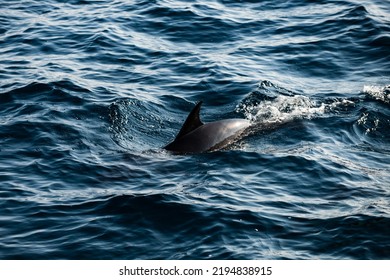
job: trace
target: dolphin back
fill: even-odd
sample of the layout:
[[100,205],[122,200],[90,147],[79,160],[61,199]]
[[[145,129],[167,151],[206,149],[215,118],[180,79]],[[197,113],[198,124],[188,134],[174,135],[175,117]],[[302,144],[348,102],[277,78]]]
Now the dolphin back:
[[189,114],[181,129],[175,139],[163,148],[167,150],[180,153],[197,153],[221,149],[230,144],[243,134],[244,131],[249,127],[250,123],[248,120],[242,119],[228,119],[204,124],[200,119],[200,112],[202,101],[199,101]]
[[164,148],[168,150],[180,153],[197,153],[218,150],[223,148],[235,141],[242,136],[251,123],[247,120],[241,119],[229,119],[208,123],[203,125],[178,139],[176,139]]

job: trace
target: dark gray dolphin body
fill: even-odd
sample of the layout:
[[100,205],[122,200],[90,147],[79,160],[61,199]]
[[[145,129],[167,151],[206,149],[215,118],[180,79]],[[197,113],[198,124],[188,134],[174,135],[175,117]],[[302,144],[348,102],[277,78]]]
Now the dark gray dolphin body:
[[246,129],[250,126],[250,121],[243,119],[228,119],[207,123],[205,124],[201,122],[199,115],[202,103],[200,101],[193,109],[188,116],[176,138],[170,143],[163,148],[167,150],[180,153],[198,153],[217,150],[225,147],[233,142],[243,135]]

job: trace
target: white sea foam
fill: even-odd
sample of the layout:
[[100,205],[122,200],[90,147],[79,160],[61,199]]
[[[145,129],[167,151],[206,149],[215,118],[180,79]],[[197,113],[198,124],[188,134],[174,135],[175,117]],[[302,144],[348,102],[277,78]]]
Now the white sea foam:
[[368,96],[374,99],[385,102],[386,103],[390,103],[390,85],[385,86],[371,85],[365,85],[363,88],[363,92]]
[[311,119],[320,117],[344,107],[350,106],[356,104],[352,101],[347,99],[340,99],[329,102],[320,102],[305,96],[299,95],[292,96],[279,96],[272,100],[265,100],[256,105],[242,104],[236,110],[243,113],[247,119],[254,123],[282,123],[298,119]]

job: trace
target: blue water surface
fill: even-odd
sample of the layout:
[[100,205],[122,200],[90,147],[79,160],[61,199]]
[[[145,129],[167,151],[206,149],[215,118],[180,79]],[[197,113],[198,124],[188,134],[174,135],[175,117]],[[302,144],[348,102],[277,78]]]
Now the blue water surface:
[[[390,2],[381,0],[254,1],[104,0],[32,0],[26,1],[2,0],[0,8],[0,259],[390,259]],[[175,137],[188,113],[198,100],[203,100],[202,119],[206,122],[227,118],[246,118],[256,127],[250,134],[222,150],[208,153],[177,155],[161,149]]]

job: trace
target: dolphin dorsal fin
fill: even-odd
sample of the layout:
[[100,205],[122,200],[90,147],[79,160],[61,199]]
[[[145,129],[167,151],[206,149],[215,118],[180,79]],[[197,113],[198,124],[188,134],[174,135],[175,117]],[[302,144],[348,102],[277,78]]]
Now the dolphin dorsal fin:
[[175,139],[175,140],[180,138],[194,130],[199,127],[203,125],[203,124],[200,119],[199,115],[202,103],[202,101],[199,101],[192,110],[189,114],[182,127]]

